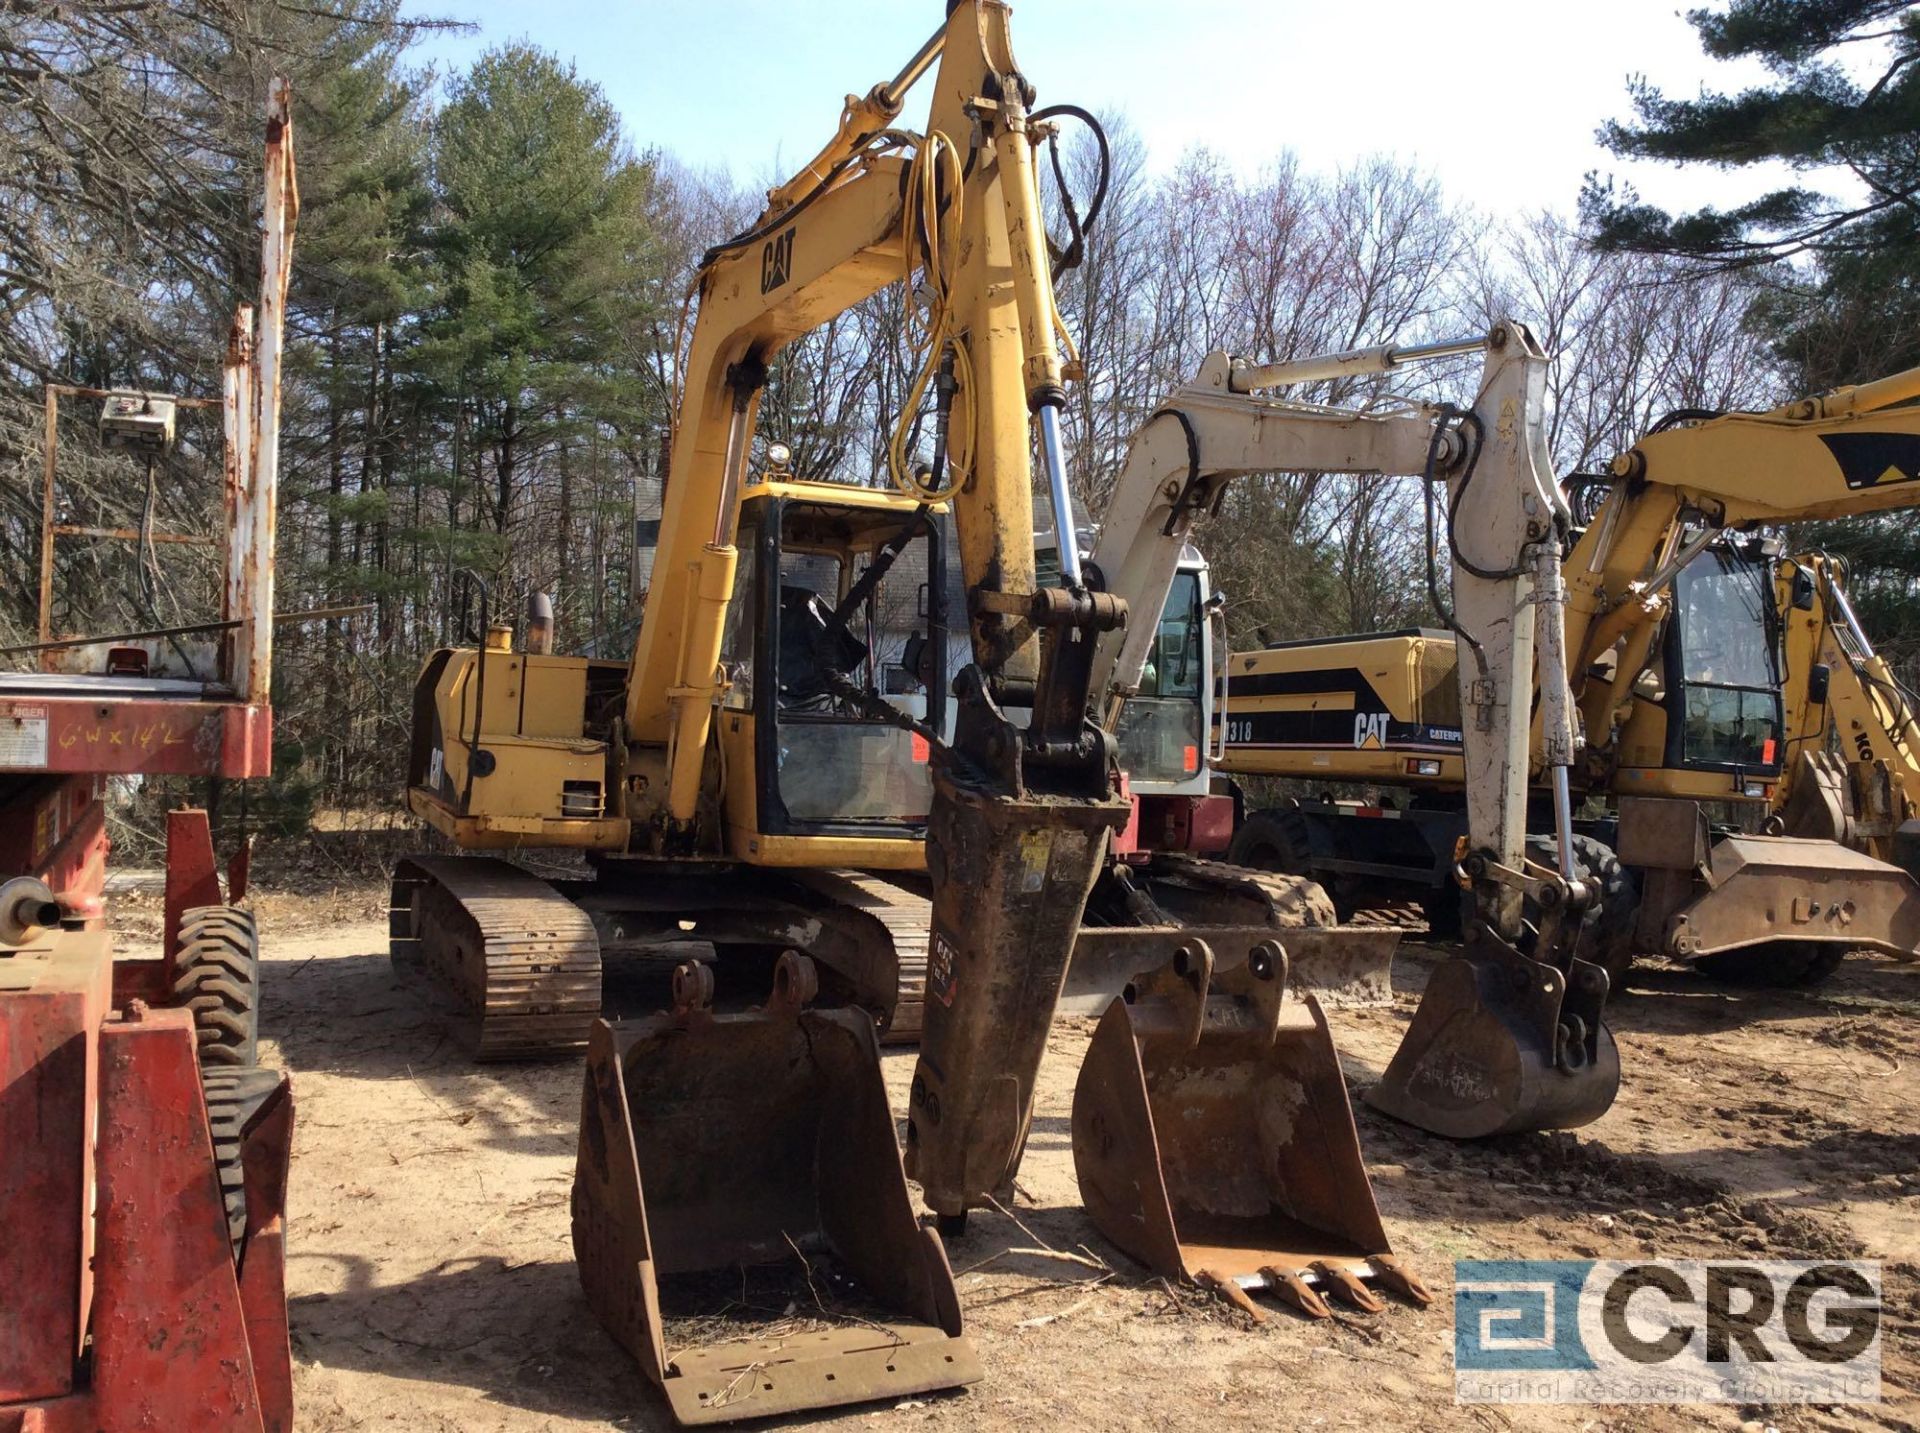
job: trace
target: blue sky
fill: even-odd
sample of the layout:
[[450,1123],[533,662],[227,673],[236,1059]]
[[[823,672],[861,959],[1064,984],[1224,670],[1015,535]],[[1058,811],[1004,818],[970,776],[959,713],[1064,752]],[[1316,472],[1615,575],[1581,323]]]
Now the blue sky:
[[[1754,82],[1760,69],[1706,61],[1674,0],[1256,0],[1236,7],[1147,0],[1020,0],[1013,29],[1020,65],[1047,101],[1124,110],[1147,143],[1151,168],[1164,171],[1192,146],[1207,145],[1245,173],[1289,147],[1311,168],[1328,169],[1379,152],[1417,161],[1440,177],[1450,194],[1497,216],[1573,205],[1584,171],[1613,169],[1654,201],[1683,207],[1734,200],[1781,176],[1619,165],[1593,142],[1596,125],[1626,112],[1626,77],[1639,72],[1676,94]],[[625,5],[568,0],[407,0],[408,13],[476,22],[473,34],[429,36],[415,56],[458,70],[491,44],[526,38],[570,59],[616,103],[636,145],[665,147],[697,167],[726,167],[743,180],[766,181],[805,161],[833,129],[842,95],[890,77],[941,20],[941,0],[876,5],[855,0],[643,0]],[[924,115],[924,98],[912,97],[903,120],[912,126]]]

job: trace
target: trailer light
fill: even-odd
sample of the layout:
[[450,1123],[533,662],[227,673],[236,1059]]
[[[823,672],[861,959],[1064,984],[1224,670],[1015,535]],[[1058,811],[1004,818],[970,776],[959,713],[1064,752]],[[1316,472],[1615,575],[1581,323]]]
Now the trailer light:
[[1441,762],[1436,759],[1410,758],[1406,762],[1406,774],[1414,776],[1437,776],[1441,774]]
[[1199,755],[1197,745],[1189,744],[1182,748],[1182,771],[1190,775],[1199,771]]

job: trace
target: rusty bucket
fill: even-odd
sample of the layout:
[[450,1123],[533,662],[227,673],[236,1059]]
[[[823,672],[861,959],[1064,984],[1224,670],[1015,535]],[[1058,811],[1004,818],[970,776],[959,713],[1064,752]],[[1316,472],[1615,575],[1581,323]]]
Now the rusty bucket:
[[[962,1334],[957,1294],[938,1233],[918,1227],[909,1201],[870,1016],[852,1009],[808,1010],[815,979],[811,962],[789,951],[777,965],[773,994],[764,1008],[743,1015],[711,1012],[712,972],[694,962],[675,972],[673,1011],[628,1024],[595,1023],[590,1037],[573,1201],[573,1244],[585,1292],[600,1321],[640,1362],[682,1424],[715,1423],[908,1395],[970,1383],[982,1376],[977,1356]],[[814,1286],[813,1262],[825,1258],[851,1278],[865,1312],[808,1321],[838,1326],[732,1339],[669,1355],[662,1315],[662,1278],[797,1260]]]
[[1575,1128],[1599,1118],[1612,1104],[1620,1083],[1618,1049],[1601,1016],[1609,984],[1604,969],[1583,960],[1570,960],[1568,971],[1527,957],[1477,922],[1464,953],[1435,967],[1412,1023],[1378,1084],[1365,1095],[1370,1106],[1410,1124],[1450,1138],[1476,1138],[1522,1131]]
[[1288,992],[1286,951],[1274,940],[1261,943],[1241,966],[1218,972],[1206,943],[1195,939],[1161,968],[1134,980],[1102,1017],[1079,1075],[1073,1107],[1072,1144],[1082,1198],[1097,1227],[1124,1252],[1163,1276],[1202,1282],[1249,1308],[1244,1290],[1265,1288],[1313,1316],[1329,1317],[1328,1294],[1372,1312],[1384,1306],[1367,1284],[1377,1281],[1424,1305],[1431,1295],[1393,1256],[1375,1204],[1337,1054],[1317,1001]]

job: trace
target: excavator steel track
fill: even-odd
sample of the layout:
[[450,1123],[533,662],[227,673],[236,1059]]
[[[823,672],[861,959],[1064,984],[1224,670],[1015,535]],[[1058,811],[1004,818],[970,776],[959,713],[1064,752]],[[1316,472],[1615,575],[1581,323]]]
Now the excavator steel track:
[[591,1026],[601,1011],[601,954],[589,914],[548,883],[504,861],[488,857],[414,857],[395,868],[390,905],[390,953],[398,971],[423,974],[461,1006],[476,1058],[486,1060],[568,1056],[584,1051]]
[[1339,924],[1334,905],[1320,884],[1310,879],[1278,872],[1265,871],[1182,854],[1163,853],[1156,856],[1149,871],[1156,881],[1171,881],[1191,891],[1203,891],[1215,897],[1266,906],[1267,923],[1281,927],[1325,927]]
[[1279,937],[1289,956],[1288,981],[1301,994],[1311,993],[1327,1008],[1370,1008],[1392,1004],[1391,964],[1398,933],[1381,928],[1342,927],[1326,890],[1309,878],[1173,853],[1156,853],[1142,866],[1119,866],[1109,875],[1101,918],[1083,930],[1067,985],[1071,1011],[1088,1013],[1126,977],[1140,950],[1185,930],[1213,944],[1218,958],[1230,962],[1269,932]]
[[881,1039],[882,1045],[917,1044],[923,1024],[931,918],[931,900],[879,876],[848,870],[797,872],[804,885],[836,904],[865,912],[883,923],[892,939],[898,974],[897,998],[891,1021]]

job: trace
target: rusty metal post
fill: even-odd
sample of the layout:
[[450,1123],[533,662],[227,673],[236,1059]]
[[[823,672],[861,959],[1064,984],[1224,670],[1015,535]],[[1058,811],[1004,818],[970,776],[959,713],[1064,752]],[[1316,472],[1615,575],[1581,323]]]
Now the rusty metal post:
[[[247,553],[252,540],[250,495],[252,478],[247,414],[252,388],[252,359],[254,328],[254,306],[248,302],[237,306],[229,335],[222,384],[223,482],[227,545],[221,618],[236,622],[241,615]],[[235,631],[222,635],[221,677],[240,690],[251,640],[244,632]]]
[[[45,643],[52,641],[51,614],[54,568],[55,482],[58,408],[58,389],[50,384],[46,390],[43,471],[43,500],[40,551],[40,572],[38,610],[38,641]],[[41,658],[43,669],[50,668],[51,654],[43,654]]]
[[236,543],[244,554],[232,614],[243,622],[235,642],[236,661],[233,677],[238,693],[250,703],[265,704],[270,681],[284,316],[298,203],[288,81],[276,75],[270,84],[266,128],[264,231],[261,280],[253,357],[249,447],[249,483],[236,514]]

